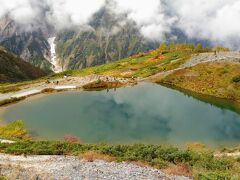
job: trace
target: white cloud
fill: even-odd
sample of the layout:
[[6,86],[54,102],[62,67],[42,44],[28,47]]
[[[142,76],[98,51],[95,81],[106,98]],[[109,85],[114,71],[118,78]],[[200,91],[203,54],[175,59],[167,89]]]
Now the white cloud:
[[128,13],[128,18],[134,20],[140,28],[140,32],[147,38],[153,40],[163,40],[164,38],[164,34],[171,31],[171,29],[172,25],[176,22],[177,18],[177,17],[173,16],[171,17],[166,14],[164,4],[159,0],[130,0],[132,1],[126,0],[115,0],[117,5],[115,12],[122,13],[122,12],[127,13]]
[[49,22],[60,28],[70,27],[73,25],[82,25],[87,24],[92,15],[107,3],[112,2],[112,4],[108,7],[113,9],[111,10],[116,13],[127,13],[127,18],[135,21],[141,33],[147,38],[154,40],[164,40],[165,33],[170,33],[173,28],[178,27],[191,38],[202,39],[207,39],[213,42],[224,42],[228,44],[231,44],[233,38],[236,42],[240,37],[240,25],[239,21],[240,17],[240,0],[86,0],[9,0],[0,0],[0,17],[7,13],[19,23],[25,23],[34,22],[36,18],[41,18],[41,8],[45,6],[49,7],[47,15]]
[[20,1],[16,0],[12,0],[11,2],[4,0],[0,0],[0,16],[2,16],[6,14],[7,13],[9,13],[11,17],[15,19],[20,22],[22,21],[26,21],[24,20],[29,19],[36,15],[31,6],[29,0],[24,0]]
[[91,16],[97,11],[105,4],[105,0],[86,0],[88,1],[82,0],[47,0],[49,5],[50,5],[51,9],[50,19],[58,25],[62,27],[65,27],[72,24],[77,25],[86,24]]
[[169,6],[171,7],[171,11],[175,13],[179,17],[179,21],[177,25],[180,28],[190,37],[205,39],[209,39],[213,41],[224,41],[234,36],[239,38],[240,26],[239,22],[240,16],[240,0],[194,0],[196,1],[188,0],[169,0]]

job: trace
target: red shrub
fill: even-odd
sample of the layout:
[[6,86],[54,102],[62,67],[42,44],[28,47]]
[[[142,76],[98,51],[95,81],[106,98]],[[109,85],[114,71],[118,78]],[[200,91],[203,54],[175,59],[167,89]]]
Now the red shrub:
[[80,143],[81,141],[79,137],[72,135],[69,134],[64,136],[64,140],[67,142],[74,143]]

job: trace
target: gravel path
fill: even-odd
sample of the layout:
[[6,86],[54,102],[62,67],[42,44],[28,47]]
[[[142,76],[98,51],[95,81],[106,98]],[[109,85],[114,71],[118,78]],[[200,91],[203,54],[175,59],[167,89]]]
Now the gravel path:
[[234,51],[232,52],[219,52],[215,55],[214,53],[202,53],[194,55],[185,63],[178,68],[171,70],[163,72],[158,73],[150,77],[150,79],[158,78],[159,76],[163,76],[163,77],[171,74],[176,71],[190,67],[195,66],[202,63],[213,62],[227,62],[240,63],[240,52],[236,52]]
[[160,171],[156,169],[146,167],[142,167],[135,165],[123,162],[124,163],[108,162],[98,160],[91,162],[81,159],[77,157],[67,156],[69,157],[61,156],[28,156],[28,157],[0,154],[0,173],[5,176],[11,179],[62,179],[66,180],[71,179],[76,180],[80,179],[103,180],[101,179],[110,180],[153,180],[157,179],[168,180],[187,180],[190,178],[179,176],[169,176]]
[[220,52],[215,55],[214,53],[201,53],[197,55],[192,56],[192,58],[185,63],[180,67],[183,68],[194,66],[201,63],[210,62],[239,62],[240,64],[240,53],[238,52]]

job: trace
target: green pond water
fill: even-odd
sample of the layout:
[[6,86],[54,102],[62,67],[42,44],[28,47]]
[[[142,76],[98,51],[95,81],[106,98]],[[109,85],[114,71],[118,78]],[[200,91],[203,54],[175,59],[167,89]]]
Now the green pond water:
[[1,116],[3,120],[10,121],[20,119],[24,121],[28,130],[42,138],[55,139],[61,139],[67,134],[79,136],[82,141],[88,143],[114,143],[118,144],[139,143],[168,144],[182,144],[194,142],[199,142],[214,145],[239,144],[240,140],[240,116],[239,112],[235,111],[230,102],[209,100],[210,103],[206,103],[208,100],[201,97],[195,98],[178,91],[155,84],[145,83],[136,86],[107,91],[77,92],[68,92],[53,94],[36,98],[31,98],[14,105],[9,106]]

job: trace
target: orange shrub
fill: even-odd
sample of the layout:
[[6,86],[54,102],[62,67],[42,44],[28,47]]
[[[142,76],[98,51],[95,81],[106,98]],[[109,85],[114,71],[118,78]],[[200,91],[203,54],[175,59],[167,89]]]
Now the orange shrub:
[[114,157],[112,157],[108,155],[106,155],[92,151],[89,151],[81,155],[80,156],[80,157],[88,161],[89,162],[93,162],[95,160],[102,160],[107,162],[111,162],[114,161]]

